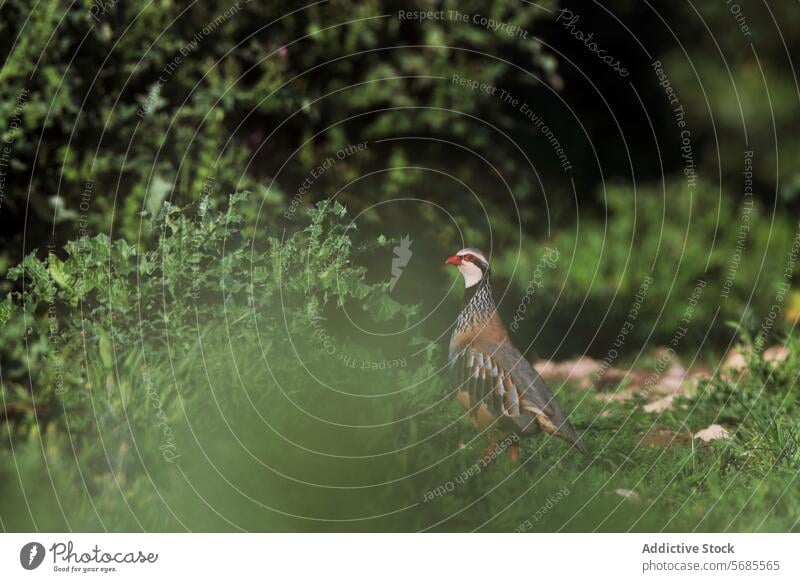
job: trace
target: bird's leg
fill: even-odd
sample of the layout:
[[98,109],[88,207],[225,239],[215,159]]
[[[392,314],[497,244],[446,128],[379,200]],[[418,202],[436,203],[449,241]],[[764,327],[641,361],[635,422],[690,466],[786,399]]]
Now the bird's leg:
[[520,454],[519,445],[518,441],[512,444],[510,448],[510,456],[512,463],[518,462]]
[[489,446],[486,450],[482,458],[484,465],[489,464],[495,455],[496,450],[498,445],[495,443]]

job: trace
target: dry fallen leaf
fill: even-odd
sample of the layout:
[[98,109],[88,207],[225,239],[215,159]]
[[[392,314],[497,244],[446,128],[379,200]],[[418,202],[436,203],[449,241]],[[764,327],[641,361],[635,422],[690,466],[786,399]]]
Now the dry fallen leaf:
[[673,401],[676,395],[672,394],[667,396],[648,404],[643,407],[645,412],[652,413],[660,413],[665,411],[671,409]]
[[641,499],[638,493],[634,491],[625,489],[616,489],[615,492],[618,495],[628,500],[635,502],[639,502]]
[[704,442],[708,442],[719,439],[724,439],[729,438],[729,432],[723,427],[717,424],[713,424],[708,427],[697,432],[694,436],[694,438],[699,438]]
[[673,366],[663,374],[655,385],[651,387],[651,392],[658,394],[670,394],[681,390],[689,378],[688,374],[685,369],[680,366]]
[[541,376],[547,380],[554,381],[563,381],[567,380],[574,383],[583,388],[588,388],[593,383],[594,375],[601,369],[602,363],[587,356],[583,356],[576,359],[557,362],[550,360],[542,360],[534,362],[534,366]]

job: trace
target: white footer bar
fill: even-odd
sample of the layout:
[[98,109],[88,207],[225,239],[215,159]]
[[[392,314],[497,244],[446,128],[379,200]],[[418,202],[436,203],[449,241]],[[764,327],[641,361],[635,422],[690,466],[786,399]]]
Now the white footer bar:
[[0,539],[0,570],[3,580],[81,579],[131,580],[199,577],[224,577],[228,580],[243,579],[353,581],[475,580],[508,579],[533,580],[615,580],[743,580],[800,581],[800,534],[328,534],[1,534]]

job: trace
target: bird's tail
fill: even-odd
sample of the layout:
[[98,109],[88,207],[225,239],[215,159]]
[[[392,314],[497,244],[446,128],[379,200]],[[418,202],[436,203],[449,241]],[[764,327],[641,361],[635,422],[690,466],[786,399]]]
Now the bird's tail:
[[586,458],[591,459],[592,455],[589,450],[583,442],[579,435],[576,440],[572,442],[574,445]]
[[556,432],[557,435],[571,443],[579,451],[587,458],[592,458],[592,455],[582,440],[582,439],[566,417],[565,416],[563,421]]

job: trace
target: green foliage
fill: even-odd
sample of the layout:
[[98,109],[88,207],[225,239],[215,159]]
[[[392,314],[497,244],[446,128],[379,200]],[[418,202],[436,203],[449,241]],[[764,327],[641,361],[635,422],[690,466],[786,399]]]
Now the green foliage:
[[[509,127],[515,121],[497,99],[476,100],[471,91],[451,85],[453,71],[494,85],[516,70],[508,63],[518,61],[550,79],[556,78],[554,60],[533,35],[525,44],[474,23],[446,20],[401,20],[397,11],[410,9],[407,3],[388,0],[355,3],[336,0],[300,9],[293,1],[233,3],[215,0],[187,7],[179,3],[114,2],[100,12],[99,3],[85,0],[77,6],[58,0],[32,5],[22,0],[3,3],[2,33],[5,59],[0,86],[0,127],[8,128],[21,98],[21,125],[10,148],[8,194],[24,191],[41,226],[56,220],[60,242],[75,238],[76,231],[107,232],[112,228],[130,243],[149,233],[142,212],[151,217],[166,199],[179,207],[196,201],[200,191],[254,191],[272,176],[277,178],[275,189],[294,193],[313,168],[349,146],[368,141],[367,149],[337,164],[310,189],[304,204],[327,199],[330,191],[382,166],[385,159],[420,161],[431,157],[401,138],[410,132],[427,133],[474,148],[496,143],[496,135],[489,126],[467,124],[465,114],[480,118],[503,117]],[[488,7],[483,2],[446,0],[437,9],[489,16],[531,30],[550,17],[545,9],[524,4]],[[382,187],[367,179],[342,192],[339,201],[355,209],[363,208],[365,197],[429,186],[430,173],[406,171],[381,175]],[[470,164],[449,167],[465,181],[476,174]],[[20,217],[24,210],[10,194],[4,210]],[[527,88],[538,83],[532,75],[520,79]],[[525,173],[514,178],[525,193]],[[28,229],[28,236],[45,237],[44,226],[40,232]],[[84,197],[87,182],[93,184],[92,195]],[[427,226],[434,232],[440,225],[430,219]],[[497,164],[509,157],[498,152]],[[444,197],[458,200],[459,191]],[[328,126],[323,138],[314,135]]]
[[[588,217],[580,222],[580,228],[560,230],[551,240],[527,243],[522,253],[505,252],[497,262],[497,271],[507,278],[513,271],[514,283],[523,294],[538,270],[536,294],[527,314],[530,329],[537,330],[537,322],[548,318],[558,337],[544,337],[544,344],[559,343],[576,312],[585,328],[602,330],[595,342],[602,356],[628,318],[638,292],[644,297],[636,311],[635,325],[627,335],[626,350],[646,344],[668,345],[681,325],[689,328],[677,351],[692,352],[700,342],[710,342],[709,348],[726,343],[732,335],[725,323],[732,320],[746,330],[757,332],[786,282],[783,272],[792,265],[789,256],[796,225],[772,217],[759,203],[735,205],[726,202],[712,186],[701,182],[692,192],[681,182],[674,182],[663,191],[654,187],[640,188],[636,193],[618,184],[605,189],[608,219],[601,221]],[[549,268],[540,264],[550,248],[558,252],[558,260]],[[788,329],[787,321],[782,317],[775,320],[773,333]],[[518,303],[512,296],[509,311]]]
[[[212,482],[199,455],[225,455],[236,474],[248,475],[252,458],[231,457],[228,417],[253,431],[237,437],[251,442],[270,463],[296,463],[296,458],[286,458],[286,443],[264,433],[264,420],[291,441],[316,449],[384,446],[394,415],[414,416],[420,402],[432,400],[419,390],[387,407],[373,405],[368,396],[396,393],[395,382],[431,383],[435,348],[419,349],[421,337],[412,338],[418,366],[396,368],[383,347],[359,344],[341,335],[331,317],[340,310],[363,311],[369,321],[407,320],[414,310],[385,297],[385,284],[365,285],[363,268],[353,265],[354,257],[368,248],[352,240],[353,227],[340,204],[323,204],[309,212],[308,225],[283,239],[271,238],[250,245],[240,237],[244,196],[236,194],[224,211],[205,198],[197,208],[181,210],[166,204],[153,228],[161,234],[153,248],[137,250],[123,241],[98,236],[68,244],[63,261],[52,254],[43,261],[31,255],[10,274],[23,285],[3,302],[3,399],[17,455],[30,460],[31,471],[20,475],[28,494],[36,490],[35,474],[46,458],[75,511],[64,517],[94,529],[97,505],[73,486],[79,468],[99,506],[109,502],[113,487],[122,483],[130,496],[166,495],[173,504],[181,505],[172,463],[180,459],[187,472],[204,482]],[[120,528],[132,527],[145,518],[150,529],[181,528],[188,516],[165,518],[161,513],[128,516],[113,504],[105,508]],[[311,417],[295,418],[299,403],[304,410],[352,424],[372,418],[370,432],[382,435],[382,439],[366,440],[333,424],[328,431]],[[342,473],[339,464],[316,462],[300,471],[315,470],[306,478],[354,478],[358,471]],[[192,528],[224,527],[193,505],[188,511],[199,519]],[[317,377],[337,378],[338,393],[320,393]],[[5,527],[23,527],[17,517],[2,510]],[[285,490],[286,483],[272,484],[272,474],[264,480],[265,491]],[[32,325],[22,346],[17,340],[26,322]],[[249,527],[279,527],[273,517]],[[75,467],[63,461],[69,446],[73,450]],[[53,516],[45,528],[64,525]],[[362,384],[365,394],[345,395]],[[38,457],[36,442],[41,442],[45,458]],[[199,436],[206,448],[191,445]],[[59,311],[58,321],[43,315]],[[194,423],[204,427],[198,436]]]
[[[686,38],[692,38],[691,46],[673,46],[661,59],[684,106],[692,133],[703,137],[697,145],[700,153],[709,161],[715,160],[725,181],[740,187],[744,165],[744,151],[754,151],[756,193],[764,200],[771,200],[779,193],[779,204],[798,202],[800,173],[791,161],[800,156],[800,142],[792,137],[782,138],[780,129],[794,122],[798,95],[798,88],[788,46],[800,33],[800,27],[792,4],[782,3],[763,11],[757,3],[743,2],[737,19],[731,11],[730,5],[709,3],[701,6],[677,6],[676,18],[686,29]],[[738,19],[745,17],[746,33],[740,29]],[[692,66],[687,66],[687,54],[691,55]],[[755,59],[753,47],[757,47]]]

